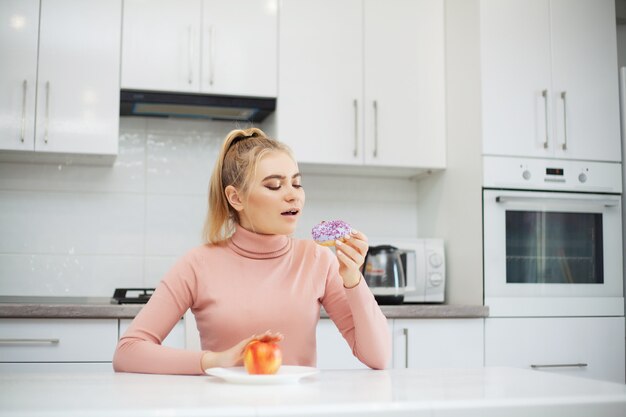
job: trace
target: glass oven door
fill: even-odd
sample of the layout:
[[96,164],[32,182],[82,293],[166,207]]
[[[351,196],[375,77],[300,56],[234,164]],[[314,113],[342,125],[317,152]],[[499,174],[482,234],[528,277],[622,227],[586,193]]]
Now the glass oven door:
[[[620,299],[623,315],[623,303],[621,213],[620,196],[555,192],[484,190],[484,251],[485,301],[490,300],[493,305],[504,304],[516,305],[523,301],[520,308],[527,311],[534,306],[544,314],[549,314],[564,305],[576,310],[578,305],[588,303],[594,304],[593,310],[614,311]],[[587,309],[586,314],[594,314]]]

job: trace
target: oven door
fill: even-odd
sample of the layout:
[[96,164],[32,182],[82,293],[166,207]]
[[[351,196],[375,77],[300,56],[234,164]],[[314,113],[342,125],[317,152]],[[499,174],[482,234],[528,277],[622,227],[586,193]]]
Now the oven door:
[[483,193],[484,255],[484,285],[485,303],[490,309],[490,316],[555,316],[624,315],[624,308],[622,272],[622,249],[621,204],[620,195],[608,195],[554,192],[512,191],[485,189]]

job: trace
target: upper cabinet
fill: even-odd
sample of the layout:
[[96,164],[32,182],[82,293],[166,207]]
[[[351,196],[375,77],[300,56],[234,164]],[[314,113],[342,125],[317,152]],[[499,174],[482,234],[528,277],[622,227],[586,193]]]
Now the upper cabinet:
[[280,9],[279,60],[278,138],[291,146],[300,162],[320,164],[439,168],[445,167],[445,77],[444,54],[444,3],[440,0],[347,0],[339,2],[328,0],[282,0]]
[[122,88],[155,91],[167,91],[265,97],[277,97],[277,0],[183,0],[125,0],[124,11],[122,59]]
[[0,109],[3,121],[0,125],[0,149],[8,150],[87,154],[116,155],[118,147],[119,103],[119,81],[122,1],[94,0],[87,2],[76,0],[5,0],[0,3],[0,62],[11,63],[0,66]]
[[614,0],[481,0],[482,101],[483,105],[483,154],[608,161],[621,161],[615,7]]

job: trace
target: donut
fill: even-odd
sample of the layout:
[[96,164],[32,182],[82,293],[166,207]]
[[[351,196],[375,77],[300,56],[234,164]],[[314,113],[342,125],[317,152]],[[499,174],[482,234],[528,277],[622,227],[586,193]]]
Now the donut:
[[352,229],[350,225],[341,220],[335,220],[331,221],[323,221],[312,228],[312,236],[316,243],[323,246],[335,246],[335,239],[343,240],[344,237],[350,233]]

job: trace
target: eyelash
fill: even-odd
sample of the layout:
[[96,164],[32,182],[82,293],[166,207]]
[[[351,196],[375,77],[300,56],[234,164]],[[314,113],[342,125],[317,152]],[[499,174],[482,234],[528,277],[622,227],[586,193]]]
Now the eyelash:
[[[265,187],[271,190],[276,191],[280,189],[281,187],[282,186],[275,187],[267,186]],[[291,186],[297,189],[301,189],[304,187],[300,184],[294,184]]]

